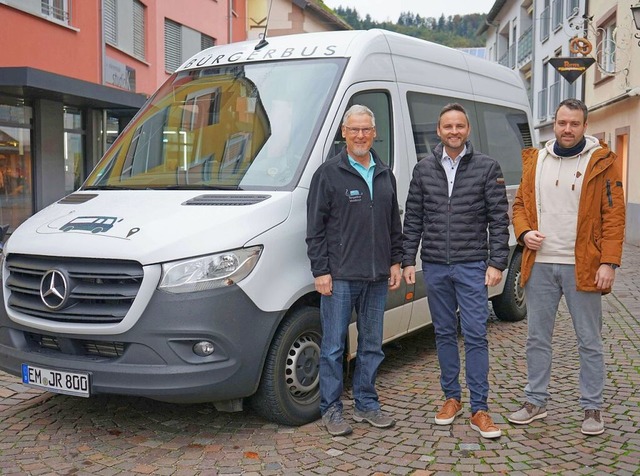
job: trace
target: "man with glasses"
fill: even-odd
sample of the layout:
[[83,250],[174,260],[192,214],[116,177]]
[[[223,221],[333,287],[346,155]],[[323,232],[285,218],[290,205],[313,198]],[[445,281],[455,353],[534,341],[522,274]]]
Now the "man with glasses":
[[503,174],[497,161],[475,150],[468,139],[471,130],[468,115],[460,103],[447,104],[441,111],[437,126],[437,133],[441,141],[428,156],[417,163],[414,169],[406,205],[404,236],[403,276],[408,284],[415,284],[416,255],[421,241],[421,258],[430,312],[435,332],[438,358],[441,370],[440,382],[446,400],[435,417],[435,424],[448,426],[462,413],[461,388],[459,381],[460,361],[458,346],[458,313],[464,341],[466,362],[465,367],[466,381],[470,396],[471,415],[470,426],[486,438],[496,438],[502,435],[489,414],[487,406],[489,362],[487,333],[488,309],[488,287],[498,284],[502,278],[502,271],[507,267],[509,254],[508,205]]
[[375,383],[378,368],[385,356],[382,350],[383,320],[388,289],[398,289],[401,282],[402,234],[395,179],[391,170],[371,148],[376,134],[374,113],[363,105],[354,105],[343,115],[342,134],[347,146],[337,155],[320,166],[313,176],[307,202],[307,247],[316,289],[321,295],[321,323],[323,332],[320,363],[320,409],[323,422],[331,436],[351,434],[352,429],[343,417],[343,363],[347,333],[354,307],[357,315],[358,342],[356,363],[353,379],[354,410],[353,417],[356,422],[366,421],[377,428],[387,428],[395,423],[392,417],[381,410]]

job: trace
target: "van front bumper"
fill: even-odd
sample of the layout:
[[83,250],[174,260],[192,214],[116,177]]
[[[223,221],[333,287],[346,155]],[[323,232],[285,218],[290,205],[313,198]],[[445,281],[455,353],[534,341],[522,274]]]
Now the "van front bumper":
[[[59,332],[40,331],[11,321],[2,305],[0,312],[0,370],[20,377],[23,364],[59,371],[89,374],[90,394],[113,394],[139,396],[170,402],[183,403],[217,402],[250,396],[257,390],[267,349],[283,312],[262,312],[237,285],[229,288],[186,294],[172,294],[156,290],[146,308],[136,323],[126,332],[116,335],[82,335]],[[199,356],[193,350],[194,343],[205,341],[213,343],[213,353],[205,357]]]

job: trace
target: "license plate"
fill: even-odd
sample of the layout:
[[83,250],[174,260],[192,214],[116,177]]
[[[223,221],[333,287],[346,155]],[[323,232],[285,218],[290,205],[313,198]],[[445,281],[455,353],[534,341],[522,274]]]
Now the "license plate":
[[89,386],[89,375],[85,373],[75,373],[36,367],[28,364],[22,364],[22,380],[24,384],[30,385],[46,389],[47,391],[75,396],[90,397]]

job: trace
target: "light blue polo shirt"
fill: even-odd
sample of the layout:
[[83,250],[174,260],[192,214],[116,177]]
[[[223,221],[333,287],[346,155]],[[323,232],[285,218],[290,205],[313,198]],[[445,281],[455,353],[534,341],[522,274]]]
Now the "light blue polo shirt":
[[355,160],[349,155],[348,157],[349,161],[352,166],[363,178],[366,182],[368,186],[370,193],[371,200],[373,197],[373,179],[375,168],[375,162],[373,157],[370,152],[370,161],[369,168],[366,168],[361,164]]

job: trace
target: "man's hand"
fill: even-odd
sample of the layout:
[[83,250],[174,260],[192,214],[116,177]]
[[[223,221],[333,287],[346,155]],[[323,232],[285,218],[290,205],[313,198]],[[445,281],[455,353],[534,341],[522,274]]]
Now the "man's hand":
[[540,249],[542,245],[545,235],[536,230],[533,230],[526,233],[523,239],[526,246],[530,249],[536,251]]
[[390,270],[389,287],[390,290],[395,290],[399,288],[401,283],[401,268],[399,263],[391,266]]
[[402,274],[403,277],[406,283],[410,285],[415,284],[415,266],[408,266],[403,269]]
[[485,276],[485,286],[494,286],[501,282],[502,278],[502,272],[496,268],[488,265]]
[[601,264],[598,269],[595,278],[594,283],[598,289],[602,290],[612,288],[615,277],[615,270],[610,266],[606,264]]
[[315,288],[321,295],[330,296],[332,293],[332,278],[330,274],[319,276],[315,278]]

